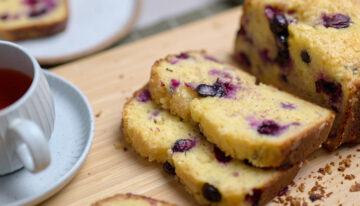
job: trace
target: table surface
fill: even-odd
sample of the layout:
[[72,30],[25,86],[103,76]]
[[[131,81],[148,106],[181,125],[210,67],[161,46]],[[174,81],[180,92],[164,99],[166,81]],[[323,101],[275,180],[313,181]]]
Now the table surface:
[[[168,54],[188,50],[203,49],[223,60],[231,63],[231,55],[235,34],[238,28],[241,9],[236,8],[215,16],[196,22],[120,47],[68,64],[56,68],[51,71],[64,77],[79,87],[88,98],[95,114],[95,136],[93,144],[87,159],[74,179],[63,189],[57,194],[43,203],[45,205],[89,205],[95,201],[115,194],[129,192],[145,195],[183,205],[197,205],[193,199],[174,178],[169,176],[163,172],[160,165],[156,163],[151,163],[140,157],[124,142],[120,127],[122,110],[125,101],[134,91],[142,86],[148,81],[151,67],[155,60],[162,58]],[[312,155],[297,176],[287,195],[287,199],[298,199],[311,205],[333,205],[341,203],[345,205],[355,205],[360,199],[359,192],[349,192],[356,181],[360,182],[359,158],[360,154],[357,150],[359,146],[344,147],[333,153],[319,151]],[[309,199],[310,190],[319,191],[323,190],[324,198],[312,203]],[[324,167],[328,164],[330,169],[324,171]],[[282,205],[273,202],[269,205]],[[354,173],[355,179],[350,175]],[[280,197],[285,201],[286,197]]]

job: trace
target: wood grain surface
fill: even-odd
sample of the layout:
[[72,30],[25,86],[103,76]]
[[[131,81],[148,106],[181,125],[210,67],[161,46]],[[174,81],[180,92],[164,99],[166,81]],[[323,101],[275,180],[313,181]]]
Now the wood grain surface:
[[[236,8],[215,16],[154,36],[120,47],[56,68],[51,71],[64,77],[79,87],[86,95],[93,109],[96,121],[95,138],[91,149],[86,161],[74,179],[63,189],[57,194],[43,203],[45,205],[89,205],[97,200],[119,193],[125,193],[130,192],[149,196],[181,205],[197,205],[193,199],[174,178],[169,176],[163,172],[160,165],[156,163],[151,163],[140,157],[123,141],[120,128],[122,108],[125,101],[133,92],[147,82],[152,64],[158,59],[170,54],[188,50],[203,49],[223,60],[231,63],[232,48],[242,8]],[[287,202],[288,206],[292,200],[295,206],[296,199],[303,205],[329,205],[360,205],[360,192],[352,192],[360,189],[354,186],[356,181],[360,182],[359,155],[358,146],[348,146],[331,153],[319,151],[312,155],[303,167],[286,195],[279,198],[275,198],[277,202]],[[321,199],[313,202],[309,199],[310,194],[317,194],[322,195]],[[272,202],[268,205],[284,205]],[[320,169],[328,165],[326,169]]]

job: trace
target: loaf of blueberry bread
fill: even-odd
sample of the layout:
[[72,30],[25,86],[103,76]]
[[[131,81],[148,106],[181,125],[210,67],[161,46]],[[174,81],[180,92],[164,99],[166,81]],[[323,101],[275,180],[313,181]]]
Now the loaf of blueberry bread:
[[203,52],[194,51],[170,56],[158,61],[153,66],[149,86],[153,100],[164,108],[186,120],[190,119],[199,124],[201,130],[208,140],[216,145],[229,155],[242,160],[246,159],[254,165],[261,167],[277,167],[287,164],[293,164],[303,160],[309,154],[317,149],[326,139],[330,130],[334,116],[333,112],[266,85],[256,83],[254,77],[242,71],[221,62]]
[[132,193],[129,193],[125,194],[118,194],[108,198],[95,202],[92,206],[176,206],[176,205],[168,203],[164,201],[156,200],[152,198],[140,195],[130,194]]
[[328,108],[336,112],[336,118],[328,139],[324,145],[332,151],[343,143],[360,141],[360,118],[360,79],[359,75],[360,63],[360,5],[354,0],[290,0],[286,1],[278,0],[247,0],[244,5],[240,28],[237,34],[235,46],[235,57],[242,67],[257,77],[259,81],[270,84],[307,100]]
[[0,38],[5,40],[14,41],[48,36],[63,31],[66,27],[68,16],[67,0],[0,0]]
[[288,168],[276,169],[263,169],[254,167],[246,161],[236,160],[228,156],[217,147],[206,140],[195,126],[189,123],[183,121],[178,117],[171,115],[168,111],[164,110],[153,102],[148,90],[145,88],[135,93],[133,97],[126,103],[123,113],[123,131],[127,140],[141,156],[163,163],[163,167],[165,171],[171,174],[175,174],[185,186],[189,193],[193,195],[200,204],[209,205],[213,205],[232,206],[236,205],[243,206],[263,205],[275,196],[293,180],[299,168],[299,165],[289,166]]

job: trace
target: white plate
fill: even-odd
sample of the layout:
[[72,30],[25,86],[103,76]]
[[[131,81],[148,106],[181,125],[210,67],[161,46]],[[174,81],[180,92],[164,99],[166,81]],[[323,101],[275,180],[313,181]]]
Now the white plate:
[[128,33],[132,27],[138,15],[140,0],[68,0],[70,12],[69,20],[65,31],[53,36],[31,40],[15,42],[27,49],[41,64],[58,64],[96,52],[106,48],[118,41]]
[[84,95],[72,84],[56,75],[49,72],[45,72],[48,81],[54,98],[56,118],[54,130],[49,142],[52,160],[50,166],[45,170],[39,173],[35,174],[30,173],[24,169],[5,176],[0,176],[0,206],[17,205],[34,205],[46,199],[58,191],[70,181],[84,161],[90,149],[94,133],[94,120],[91,108]]

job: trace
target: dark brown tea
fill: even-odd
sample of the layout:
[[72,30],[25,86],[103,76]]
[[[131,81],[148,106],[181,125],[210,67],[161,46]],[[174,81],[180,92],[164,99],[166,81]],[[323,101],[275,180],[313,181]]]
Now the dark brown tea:
[[14,70],[8,69],[4,69],[0,68],[0,110],[10,105],[16,101],[26,93],[26,92],[29,88],[32,82],[32,78],[21,72]]

